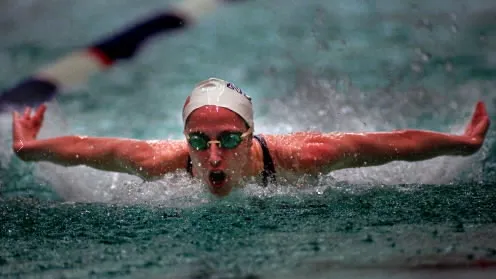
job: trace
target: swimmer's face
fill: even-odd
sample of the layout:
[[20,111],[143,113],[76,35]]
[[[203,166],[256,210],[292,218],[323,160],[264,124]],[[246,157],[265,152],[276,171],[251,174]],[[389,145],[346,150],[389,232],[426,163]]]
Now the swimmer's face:
[[[205,106],[196,110],[189,116],[186,124],[184,133],[191,143],[188,146],[194,170],[197,177],[201,178],[204,183],[208,185],[209,190],[215,195],[220,196],[227,196],[244,175],[248,163],[252,141],[252,135],[250,134],[245,137],[234,147],[226,148],[220,144],[211,143],[206,146],[201,144],[206,141],[221,140],[228,144],[237,143],[236,139],[239,134],[245,133],[248,129],[243,119],[235,113],[225,108],[214,106]],[[203,148],[196,148],[192,145],[200,146]],[[238,134],[230,137],[231,133]]]

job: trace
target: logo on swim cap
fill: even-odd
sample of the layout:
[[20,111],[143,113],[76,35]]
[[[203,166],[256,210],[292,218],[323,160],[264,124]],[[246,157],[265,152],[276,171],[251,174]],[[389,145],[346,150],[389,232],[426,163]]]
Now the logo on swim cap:
[[227,87],[233,90],[246,97],[251,103],[251,97],[243,93],[241,89],[234,85],[234,84],[229,82],[228,84],[227,82]]
[[236,91],[237,92],[241,94],[243,94],[242,90],[237,87],[232,83],[227,83],[227,87],[231,89]]

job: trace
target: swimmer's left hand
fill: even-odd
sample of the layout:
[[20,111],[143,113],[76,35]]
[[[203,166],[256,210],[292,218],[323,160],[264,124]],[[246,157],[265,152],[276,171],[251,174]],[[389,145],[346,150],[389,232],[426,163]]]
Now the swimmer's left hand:
[[464,135],[467,139],[467,144],[466,149],[467,155],[474,153],[480,149],[483,143],[488,130],[490,125],[490,121],[485,106],[484,102],[478,101],[471,119],[465,130]]

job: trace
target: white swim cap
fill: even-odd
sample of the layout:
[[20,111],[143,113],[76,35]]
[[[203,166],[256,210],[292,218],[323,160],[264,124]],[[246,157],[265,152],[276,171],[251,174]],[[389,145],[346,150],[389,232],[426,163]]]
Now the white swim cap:
[[234,112],[244,119],[249,126],[249,127],[253,128],[254,124],[253,119],[253,111],[251,98],[243,93],[242,91],[233,84],[217,78],[210,78],[197,84],[186,101],[183,110],[183,123],[186,124],[186,120],[193,111],[203,106],[209,105],[213,105],[226,108]]

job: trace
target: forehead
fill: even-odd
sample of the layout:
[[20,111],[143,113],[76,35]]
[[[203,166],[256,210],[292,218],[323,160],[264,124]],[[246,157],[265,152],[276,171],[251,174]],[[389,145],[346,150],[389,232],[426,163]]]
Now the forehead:
[[192,112],[188,118],[185,127],[185,131],[192,130],[221,131],[228,130],[243,130],[245,126],[244,120],[238,115],[232,111],[228,109],[221,107],[210,105],[199,108]]

